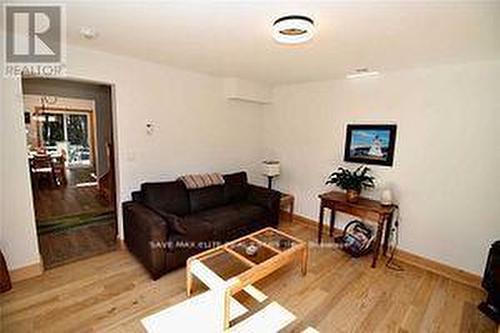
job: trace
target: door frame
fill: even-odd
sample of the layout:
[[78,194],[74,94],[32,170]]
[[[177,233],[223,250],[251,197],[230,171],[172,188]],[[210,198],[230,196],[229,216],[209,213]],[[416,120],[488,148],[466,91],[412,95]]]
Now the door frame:
[[[118,155],[119,143],[119,139],[117,123],[117,115],[116,84],[113,82],[96,80],[85,77],[72,76],[68,76],[63,78],[50,78],[50,80],[54,80],[71,83],[79,83],[97,86],[105,86],[108,90],[106,94],[109,99],[109,104],[111,137],[113,148],[113,156],[110,157],[113,163],[113,183],[114,187],[113,200],[113,207],[115,211],[115,238],[121,249],[123,246],[123,223],[122,212],[118,209],[120,206],[120,198],[119,193],[121,193],[120,170],[120,165]],[[21,82],[20,98],[26,95],[43,94],[36,90],[27,92],[24,86],[24,80],[34,79],[38,79],[42,80],[46,78],[34,75],[23,75]],[[41,256],[40,258],[40,275],[44,271]],[[37,239],[36,244],[38,255],[40,252],[40,245]],[[33,202],[31,204],[33,215],[35,215]],[[36,231],[36,222],[33,218],[34,227]],[[29,177],[28,178],[29,186],[32,187]],[[68,96],[72,98],[80,98],[77,96]],[[82,99],[93,99],[86,96]],[[50,93],[50,95],[59,95],[56,93]],[[29,200],[33,200],[32,195]]]

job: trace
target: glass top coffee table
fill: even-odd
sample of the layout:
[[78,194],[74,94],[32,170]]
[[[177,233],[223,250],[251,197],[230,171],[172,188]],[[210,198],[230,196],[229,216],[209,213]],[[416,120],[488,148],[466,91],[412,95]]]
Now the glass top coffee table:
[[193,277],[197,278],[210,289],[225,288],[229,286],[230,294],[235,294],[251,284],[261,279],[294,260],[300,262],[303,276],[307,273],[308,248],[306,242],[273,228],[268,227],[212,249],[203,252],[189,258],[187,262],[186,277],[187,295],[191,296],[193,285]]

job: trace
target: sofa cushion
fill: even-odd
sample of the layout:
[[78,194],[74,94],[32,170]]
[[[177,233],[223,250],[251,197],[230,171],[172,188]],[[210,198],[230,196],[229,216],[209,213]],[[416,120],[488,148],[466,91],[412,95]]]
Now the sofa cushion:
[[219,185],[220,186],[212,186],[188,191],[189,195],[190,209],[192,214],[194,213],[221,206],[225,204],[224,197],[224,187]]
[[157,212],[157,214],[163,218],[167,224],[168,228],[168,232],[171,233],[185,234],[186,232],[182,222],[183,218],[173,214],[163,212]]
[[266,211],[263,207],[259,206],[249,203],[245,202],[241,202],[233,205],[232,204],[233,208],[237,210],[239,214],[243,219],[251,221],[252,223],[257,222],[265,222],[263,221],[266,217]]
[[232,203],[244,200],[247,196],[248,192],[248,185],[247,176],[246,172],[240,172],[236,173],[230,174],[223,176],[225,182],[224,189],[224,195],[226,203]]
[[241,228],[251,224],[256,224],[262,221],[265,215],[265,210],[258,206],[243,203],[241,204],[237,204],[229,205],[201,212],[195,215],[196,218],[202,219],[210,223],[214,226],[214,232],[224,237],[224,232],[235,229]]
[[143,194],[142,197],[144,204],[155,211],[167,214],[174,214],[179,216],[183,216],[189,213],[189,202],[187,190],[182,182],[178,181],[174,181],[172,182],[148,183],[144,183],[141,188]]
[[183,218],[181,224],[186,233],[182,234],[175,233],[169,235],[168,241],[169,247],[169,251],[183,251],[193,254],[198,253],[212,247],[220,245],[221,243],[218,233],[216,233],[213,225],[207,221],[192,215],[188,215]]
[[214,226],[207,221],[198,217],[192,215],[188,215],[182,219],[182,225],[185,232],[185,238],[192,240],[213,240],[215,235],[214,234]]

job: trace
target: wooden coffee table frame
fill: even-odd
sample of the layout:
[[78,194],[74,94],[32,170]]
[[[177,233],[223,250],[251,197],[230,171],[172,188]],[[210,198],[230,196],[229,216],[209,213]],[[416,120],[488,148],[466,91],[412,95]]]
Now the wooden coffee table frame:
[[[223,251],[230,254],[242,262],[249,266],[249,269],[234,277],[236,281],[229,290],[229,294],[233,295],[245,288],[247,286],[263,278],[297,258],[301,260],[301,271],[303,275],[307,275],[308,248],[307,243],[286,233],[270,227],[267,227],[251,234],[242,237],[191,257],[187,260],[186,275],[186,290],[188,297],[191,295],[193,286],[193,274],[191,271],[191,263],[196,260],[202,261]],[[230,248],[231,246],[245,240],[249,240],[269,249],[275,253],[275,255],[261,263],[255,263]],[[277,249],[256,238],[255,236],[269,231],[276,233],[295,242],[290,248],[283,250]]]

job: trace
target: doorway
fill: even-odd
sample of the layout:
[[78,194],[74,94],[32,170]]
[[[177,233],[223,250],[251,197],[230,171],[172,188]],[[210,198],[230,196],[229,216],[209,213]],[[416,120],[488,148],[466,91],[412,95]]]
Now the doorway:
[[26,132],[26,144],[35,210],[35,216],[39,246],[45,270],[116,249],[117,222],[116,213],[115,181],[111,92],[111,86],[56,79],[24,78],[23,83],[24,115]]

